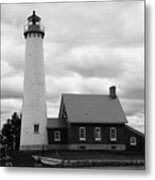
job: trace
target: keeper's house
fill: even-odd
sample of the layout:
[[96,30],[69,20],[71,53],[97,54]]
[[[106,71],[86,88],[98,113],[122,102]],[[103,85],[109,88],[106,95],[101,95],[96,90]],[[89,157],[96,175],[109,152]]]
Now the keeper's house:
[[145,147],[145,142],[144,135],[138,131],[126,125],[127,121],[126,117],[120,103],[115,91],[116,91],[115,86],[109,88],[110,90],[109,95],[85,95],[67,94],[63,94],[62,96],[59,114],[59,116],[57,119],[49,118],[47,122],[48,143],[49,148],[54,149],[88,150],[100,150],[119,151],[123,151],[140,152],[144,153]]

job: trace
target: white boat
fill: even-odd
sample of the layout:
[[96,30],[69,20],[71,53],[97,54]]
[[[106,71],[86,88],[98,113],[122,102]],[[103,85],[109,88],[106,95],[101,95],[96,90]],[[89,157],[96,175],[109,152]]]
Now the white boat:
[[52,166],[61,165],[63,161],[62,159],[52,158],[47,157],[43,157],[40,159],[41,163],[42,163],[46,165]]
[[32,155],[32,157],[35,161],[40,162],[43,164],[53,166],[57,165],[61,165],[63,162],[63,160],[61,159],[48,157],[42,156]]

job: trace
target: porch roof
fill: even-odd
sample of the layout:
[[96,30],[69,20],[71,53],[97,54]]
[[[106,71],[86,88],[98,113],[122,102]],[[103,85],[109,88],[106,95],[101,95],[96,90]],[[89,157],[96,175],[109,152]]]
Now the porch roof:
[[64,120],[57,118],[48,118],[47,121],[47,128],[51,128],[55,129],[58,128],[66,128],[66,122]]

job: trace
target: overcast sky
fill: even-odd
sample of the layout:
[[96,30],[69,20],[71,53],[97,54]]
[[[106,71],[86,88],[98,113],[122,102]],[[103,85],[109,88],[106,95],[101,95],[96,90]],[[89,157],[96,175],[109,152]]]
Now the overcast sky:
[[23,82],[24,66],[25,40],[23,34],[23,27],[26,22],[27,17],[31,15],[33,8],[42,19],[42,24],[46,27],[44,43],[44,58],[46,81],[46,87],[47,111],[49,117],[54,117],[58,115],[61,95],[63,93],[109,94],[109,86],[116,85],[117,92],[130,125],[144,132],[144,1],[128,1],[120,2],[98,2],[66,3],[21,4],[3,4],[1,8],[1,118],[3,123],[14,112],[20,112],[22,107]]

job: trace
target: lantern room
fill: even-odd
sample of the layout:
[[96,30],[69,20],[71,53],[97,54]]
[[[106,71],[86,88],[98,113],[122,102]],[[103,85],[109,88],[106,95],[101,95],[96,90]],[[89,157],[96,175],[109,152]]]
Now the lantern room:
[[29,17],[27,18],[28,22],[27,23],[24,27],[24,35],[26,39],[29,35],[30,38],[32,34],[36,35],[37,33],[38,37],[40,37],[44,38],[45,33],[44,31],[44,27],[45,26],[41,25],[41,19],[40,17],[36,15],[35,11],[33,11],[33,14]]

